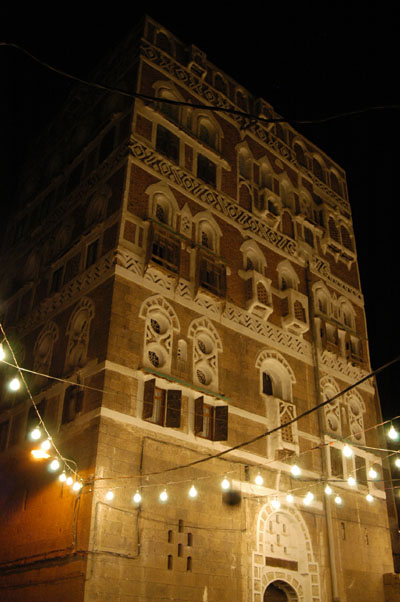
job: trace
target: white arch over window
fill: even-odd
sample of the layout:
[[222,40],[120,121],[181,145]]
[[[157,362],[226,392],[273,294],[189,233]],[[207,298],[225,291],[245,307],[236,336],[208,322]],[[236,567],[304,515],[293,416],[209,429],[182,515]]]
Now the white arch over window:
[[339,314],[339,318],[342,323],[349,328],[354,329],[355,327],[355,311],[353,306],[349,300],[342,296],[338,299]]
[[265,393],[289,402],[292,400],[292,385],[296,383],[295,374],[287,361],[279,352],[270,350],[263,350],[258,355],[256,361],[256,366],[260,371],[260,381],[261,393],[265,387],[265,380],[262,374],[267,374],[271,381],[272,389],[272,393]]
[[318,282],[313,285],[313,291],[315,307],[315,312],[318,314],[324,314],[329,316],[332,312],[332,307],[331,296],[326,286],[323,282]]
[[[159,80],[153,84],[154,94],[157,98],[185,102],[185,100],[181,94],[171,82],[166,80]],[[170,103],[160,103],[160,110],[167,118],[177,123],[183,122],[187,112],[184,107]]]
[[[44,327],[38,335],[34,348],[34,362],[33,367],[34,371],[43,374],[49,374],[53,352],[55,342],[58,340],[59,334],[58,326],[52,321],[49,321]],[[44,384],[47,380],[43,377],[38,375],[35,378],[36,384]]]
[[[365,444],[364,419],[364,414],[366,410],[365,402],[360,394],[355,390],[353,390],[347,394],[346,393],[345,399],[348,415],[350,434],[357,443]],[[343,434],[347,436],[347,433]]]
[[139,312],[139,317],[145,320],[143,354],[143,359],[144,365],[167,372],[171,370],[173,338],[173,331],[180,331],[180,326],[178,318],[174,309],[161,295],[153,295],[144,301],[141,306]]
[[91,299],[84,297],[76,307],[72,314],[68,324],[66,333],[68,337],[66,361],[66,370],[68,371],[83,367],[86,364],[90,330],[90,325],[95,313],[94,304]]
[[93,195],[90,201],[86,212],[85,219],[85,226],[87,227],[93,224],[101,221],[105,218],[106,214],[107,206],[108,202],[112,195],[112,191],[111,187],[107,184],[103,184]]
[[264,274],[267,267],[267,262],[264,254],[259,246],[256,241],[252,240],[247,240],[241,245],[240,250],[243,255],[243,266],[245,270],[253,270],[259,272],[260,274]]
[[193,378],[194,382],[200,385],[216,391],[218,390],[218,355],[222,350],[222,345],[220,337],[217,331],[211,322],[205,318],[199,318],[192,321],[189,327],[188,336],[193,342]]
[[253,163],[253,156],[247,144],[248,143],[241,143],[236,147],[238,160],[238,172],[239,176],[243,178],[252,181]]
[[[338,436],[342,436],[342,430],[340,408],[340,404],[339,399],[337,399],[331,403],[324,406],[324,410],[325,426],[326,430]],[[335,380],[328,376],[324,376],[320,382],[320,387],[323,400],[324,401],[332,398],[340,392],[340,390]]]
[[292,265],[289,260],[282,260],[277,266],[278,277],[279,285],[280,290],[285,290],[291,288],[297,290],[300,281],[298,276]]
[[208,146],[216,150],[220,150],[220,142],[223,135],[223,131],[217,120],[211,114],[200,111],[196,111],[193,115],[193,129],[198,138]]
[[174,195],[169,186],[160,182],[150,185],[145,191],[149,198],[149,215],[158,221],[166,224],[175,229],[176,228],[177,218],[179,214],[179,206]]
[[220,238],[222,235],[222,231],[215,219],[209,211],[198,212],[193,218],[195,226],[196,242],[200,245],[218,254],[220,245]]

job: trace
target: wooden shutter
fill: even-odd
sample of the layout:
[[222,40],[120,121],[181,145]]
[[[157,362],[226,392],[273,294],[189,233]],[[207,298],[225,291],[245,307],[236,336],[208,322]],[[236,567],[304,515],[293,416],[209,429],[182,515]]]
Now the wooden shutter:
[[168,390],[167,393],[165,426],[173,428],[180,428],[181,406],[181,390]]
[[203,412],[204,400],[203,396],[199,397],[199,398],[195,399],[195,404],[194,409],[195,413],[194,418],[194,433],[197,434],[202,432],[203,430]]
[[214,409],[214,432],[213,441],[226,441],[228,438],[228,406],[216,406]]
[[151,418],[153,414],[154,401],[155,383],[155,379],[145,381],[144,386],[143,405],[143,409],[142,418],[147,419]]

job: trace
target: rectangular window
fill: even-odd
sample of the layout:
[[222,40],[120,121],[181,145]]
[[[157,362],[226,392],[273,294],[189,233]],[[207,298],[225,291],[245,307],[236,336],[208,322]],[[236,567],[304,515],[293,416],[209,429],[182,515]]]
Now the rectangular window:
[[204,397],[200,397],[195,400],[195,410],[194,429],[195,435],[214,441],[226,441],[228,438],[228,406],[214,406],[204,403]]
[[97,239],[90,244],[89,245],[87,249],[86,259],[86,263],[85,268],[86,269],[93,265],[96,261],[98,257],[99,243],[99,239]]
[[200,154],[199,154],[197,158],[197,176],[201,179],[208,184],[213,185],[211,186],[216,187],[216,165],[206,157]]
[[156,150],[168,158],[177,163],[179,162],[179,138],[167,129],[160,125],[159,124],[157,128],[156,143]]
[[142,418],[157,425],[173,428],[180,428],[181,410],[181,391],[177,390],[165,390],[155,386],[155,379],[145,381],[144,386],[143,409]]
[[150,260],[157,264],[162,266],[175,273],[179,273],[180,259],[180,242],[174,238],[165,231],[165,233],[158,228],[149,234],[150,256]]
[[68,423],[74,420],[77,415],[82,412],[83,404],[83,397],[84,391],[76,385],[72,385],[66,388],[64,399],[62,419],[62,424]]
[[330,451],[331,475],[339,479],[343,479],[343,459],[341,450],[338,449],[331,446]]
[[61,289],[63,281],[63,273],[64,267],[62,266],[53,272],[51,283],[50,294],[53,294],[57,292]]
[[367,478],[366,462],[365,458],[364,458],[357,455],[355,457],[355,477],[358,483],[362,485],[367,486],[368,483]]
[[226,293],[226,271],[224,265],[214,260],[214,258],[201,252],[199,258],[199,286],[200,286],[220,297],[225,297]]

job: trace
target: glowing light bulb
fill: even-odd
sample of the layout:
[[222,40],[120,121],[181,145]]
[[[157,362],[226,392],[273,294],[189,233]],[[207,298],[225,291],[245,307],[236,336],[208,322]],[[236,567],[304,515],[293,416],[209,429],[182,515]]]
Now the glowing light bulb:
[[0,345],[0,361],[3,361],[5,358],[5,354],[2,343]]
[[400,457],[396,458],[395,463],[396,467],[400,467],[400,458],[398,458]]
[[41,443],[41,446],[42,450],[47,451],[51,448],[51,443],[49,439],[47,439]]
[[10,390],[14,391],[18,391],[19,390],[21,385],[19,380],[18,378],[14,378],[9,382],[9,386]]
[[276,510],[278,510],[280,508],[281,504],[279,500],[277,499],[273,499],[271,502],[271,506]]
[[82,484],[79,481],[75,481],[72,487],[73,491],[78,491],[82,488]]
[[112,501],[114,498],[114,492],[112,490],[108,490],[105,496],[105,497],[107,501]]
[[35,459],[46,459],[50,457],[48,453],[42,449],[34,449],[36,450],[31,450],[31,453]]
[[262,485],[264,481],[263,477],[258,473],[256,477],[255,478],[255,483],[258,485]]
[[371,467],[368,474],[371,479],[375,479],[379,476],[378,475],[377,471],[376,471]]
[[328,484],[327,484],[324,490],[326,495],[331,495],[333,490],[332,489]]
[[221,483],[221,487],[223,490],[227,490],[230,489],[230,484],[229,480],[225,477]]
[[341,505],[342,503],[342,499],[338,494],[334,499],[334,500],[337,505]]
[[357,482],[356,483],[356,479],[352,476],[350,476],[347,481],[350,486],[355,486]]
[[59,480],[62,482],[66,482],[67,478],[66,474],[64,473],[66,472],[62,472],[59,476]]
[[142,497],[138,490],[134,495],[133,498],[134,503],[138,504],[142,501]]
[[66,482],[66,485],[71,486],[73,483],[73,479],[70,475],[69,478],[68,476],[65,482]]
[[306,495],[303,500],[304,505],[310,505],[314,498],[314,497],[313,493],[309,491]]
[[294,501],[294,496],[292,494],[288,494],[286,497],[286,501],[289,503],[293,503]]
[[192,498],[198,497],[197,496],[198,493],[197,490],[194,486],[193,484],[189,491],[189,496]]
[[164,489],[160,494],[159,499],[163,502],[167,501],[168,497],[167,491]]
[[371,494],[367,494],[366,496],[366,500],[370,503],[373,502],[374,499],[372,495]]
[[395,428],[394,428],[392,424],[388,432],[388,434],[389,438],[393,440],[397,440],[398,436],[398,433]]
[[291,469],[291,472],[293,476],[299,476],[301,473],[301,469],[295,464],[294,464]]
[[41,438],[41,430],[37,427],[33,429],[30,434],[30,438],[33,440],[37,440]]
[[348,458],[352,456],[353,452],[351,448],[347,445],[346,444],[343,448],[343,455]]
[[53,471],[57,471],[60,467],[60,462],[56,459],[54,459],[50,464],[49,468]]

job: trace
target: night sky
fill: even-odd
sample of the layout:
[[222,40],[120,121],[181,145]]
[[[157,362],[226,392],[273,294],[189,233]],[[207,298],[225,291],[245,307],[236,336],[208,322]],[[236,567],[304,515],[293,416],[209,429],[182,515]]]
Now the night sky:
[[[363,291],[365,297],[372,367],[376,368],[400,354],[399,279],[398,221],[396,177],[400,158],[400,149],[396,142],[400,132],[400,105],[398,87],[398,44],[399,18],[394,16],[391,3],[351,3],[351,8],[340,3],[288,2],[278,8],[267,2],[235,4],[221,1],[217,3],[165,3],[161,9],[154,3],[146,5],[146,12],[185,42],[194,44],[206,52],[208,59],[249,90],[253,95],[265,98],[290,122],[297,120],[318,120],[324,117],[359,111],[357,115],[344,117],[319,125],[294,125],[298,130],[321,148],[346,170],[354,223]],[[16,15],[12,8],[3,16],[0,40],[19,44],[44,61],[85,79],[98,61],[118,44],[143,15],[143,11],[113,2],[104,12],[82,13],[82,6],[65,5],[55,14],[37,10],[36,6]],[[46,70],[15,49],[2,46],[0,50],[2,92],[0,96],[1,118],[2,228],[14,204],[14,189],[18,176],[18,168],[32,140],[58,111],[72,85],[70,81]],[[400,368],[398,364],[384,372],[378,381],[385,419],[400,413]]]

